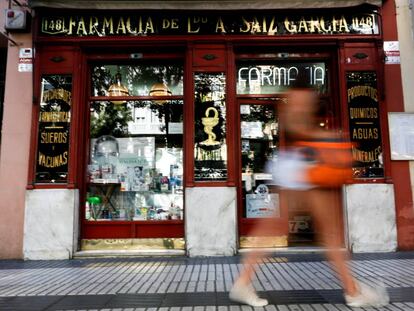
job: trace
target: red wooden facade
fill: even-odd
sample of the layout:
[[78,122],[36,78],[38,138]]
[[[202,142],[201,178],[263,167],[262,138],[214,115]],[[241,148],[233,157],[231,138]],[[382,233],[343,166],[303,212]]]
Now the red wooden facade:
[[[86,167],[88,163],[89,141],[88,103],[93,100],[109,100],[107,97],[90,97],[90,64],[95,61],[131,61],[131,53],[142,53],[142,60],[180,60],[184,65],[184,187],[215,187],[220,186],[241,188],[239,105],[253,97],[236,95],[236,62],[241,59],[265,60],[267,51],[289,53],[299,60],[325,60],[331,68],[329,79],[331,84],[329,96],[334,114],[331,119],[335,128],[340,128],[347,134],[349,130],[349,121],[345,78],[348,71],[376,71],[378,80],[381,132],[385,173],[383,178],[354,180],[355,183],[393,183],[395,187],[399,248],[404,249],[413,249],[414,241],[412,220],[404,216],[412,205],[408,161],[391,161],[389,151],[387,111],[403,111],[400,71],[398,66],[384,66],[383,40],[396,40],[396,27],[392,1],[386,1],[380,12],[382,33],[370,35],[349,34],[272,36],[231,34],[219,35],[173,35],[86,37],[45,36],[37,32],[34,38],[36,53],[34,77],[34,107],[39,107],[40,87],[40,76],[47,74],[71,74],[73,79],[68,182],[64,184],[38,184],[34,182],[37,141],[38,109],[33,109],[32,133],[30,161],[31,167],[28,178],[28,189],[56,188],[80,189],[80,202],[85,202],[86,176]],[[194,93],[193,72],[226,72],[226,80],[228,176],[226,181],[204,182],[194,181]],[[184,220],[155,221],[124,221],[90,222],[84,220],[84,209],[81,204],[80,220],[81,224],[81,239],[117,238],[184,237]],[[239,235],[247,235],[255,220],[242,218],[241,192],[239,190]],[[336,221],[339,227],[342,222],[342,211],[337,211]],[[275,226],[275,234],[286,232],[284,226]],[[53,12],[45,10],[39,12],[38,16],[43,16]],[[40,18],[36,18],[35,29],[39,29]],[[71,11],[62,13],[71,15]],[[210,59],[205,55],[214,55]]]

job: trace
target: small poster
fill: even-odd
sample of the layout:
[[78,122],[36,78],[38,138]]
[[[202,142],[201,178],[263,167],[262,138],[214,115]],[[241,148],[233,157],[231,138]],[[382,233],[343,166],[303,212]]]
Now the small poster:
[[32,72],[33,70],[33,52],[32,48],[20,48],[19,53],[18,71],[21,72]]
[[258,121],[251,122],[243,121],[241,123],[241,137],[244,138],[263,138],[264,136],[262,122]]
[[389,113],[388,117],[389,121],[390,146],[391,148],[391,160],[414,160],[414,113]]
[[250,105],[241,105],[240,108],[240,114],[249,115],[250,113]]
[[168,125],[168,134],[183,134],[183,122],[169,122]]
[[400,53],[399,42],[397,41],[385,41],[383,46],[384,50],[385,58],[385,64],[400,64]]
[[33,70],[33,59],[31,58],[19,58],[18,68],[18,72],[32,72]]
[[268,187],[262,183],[256,188],[255,193],[246,195],[246,218],[261,218],[280,217],[279,198],[279,194],[275,193],[269,193]]
[[246,194],[246,218],[263,218],[278,217],[280,216],[279,205],[279,198],[278,194],[269,194],[265,195],[251,194]]

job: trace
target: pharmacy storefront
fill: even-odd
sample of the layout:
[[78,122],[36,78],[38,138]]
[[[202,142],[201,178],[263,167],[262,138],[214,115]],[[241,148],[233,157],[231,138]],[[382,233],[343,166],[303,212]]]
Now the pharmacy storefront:
[[[284,93],[299,75],[307,77],[307,84],[318,92],[320,100],[319,125],[328,130],[339,130],[359,147],[354,149],[354,181],[337,193],[337,201],[332,204],[331,219],[343,234],[343,245],[355,251],[370,250],[392,251],[397,247],[394,184],[389,180],[391,165],[388,147],[386,120],[387,109],[384,100],[383,26],[381,1],[329,1],[342,9],[324,7],[321,1],[292,1],[301,4],[293,9],[286,2],[268,3],[262,7],[229,7],[225,0],[222,5],[208,8],[200,1],[191,1],[184,9],[179,2],[167,1],[157,9],[145,1],[124,1],[125,8],[115,11],[115,1],[70,4],[65,1],[30,1],[35,12],[33,33],[35,53],[33,122],[29,179],[26,197],[24,252],[26,258],[67,258],[80,251],[124,251],[169,250],[189,255],[232,255],[247,247],[292,247],[317,245],[318,234],[307,206],[290,206],[280,198],[277,187],[273,186],[265,164],[276,157],[286,141],[283,124],[279,124],[278,111],[286,102]],[[267,218],[275,224],[260,241],[248,233],[260,218]],[[369,223],[372,213],[382,229]],[[46,204],[55,208],[44,211]]]

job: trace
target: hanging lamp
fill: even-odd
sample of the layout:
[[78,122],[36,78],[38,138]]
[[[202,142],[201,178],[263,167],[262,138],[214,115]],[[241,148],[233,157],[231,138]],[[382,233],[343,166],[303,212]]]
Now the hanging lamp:
[[[150,96],[171,96],[172,94],[172,93],[166,84],[162,82],[158,82],[154,84],[153,85],[150,90],[149,93]],[[159,104],[163,104],[167,102],[167,100],[155,100],[154,103]]]
[[[121,82],[121,74],[119,70],[115,76],[115,83],[111,84],[108,90],[108,94],[110,97],[129,96],[129,91]],[[111,101],[112,103],[116,105],[120,105],[126,103],[126,101],[125,100],[122,100],[118,101]]]

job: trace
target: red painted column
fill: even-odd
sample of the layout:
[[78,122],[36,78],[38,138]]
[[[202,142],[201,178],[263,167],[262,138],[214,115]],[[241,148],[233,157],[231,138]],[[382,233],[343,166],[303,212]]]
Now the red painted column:
[[[414,250],[414,213],[410,180],[409,164],[408,161],[391,161],[391,175],[394,185],[397,222],[398,242],[398,246],[400,250]],[[399,64],[384,64],[385,100],[388,112],[404,112],[404,107],[402,87],[401,69]],[[395,0],[389,0],[384,3],[382,11],[383,33],[384,41],[398,41]]]

